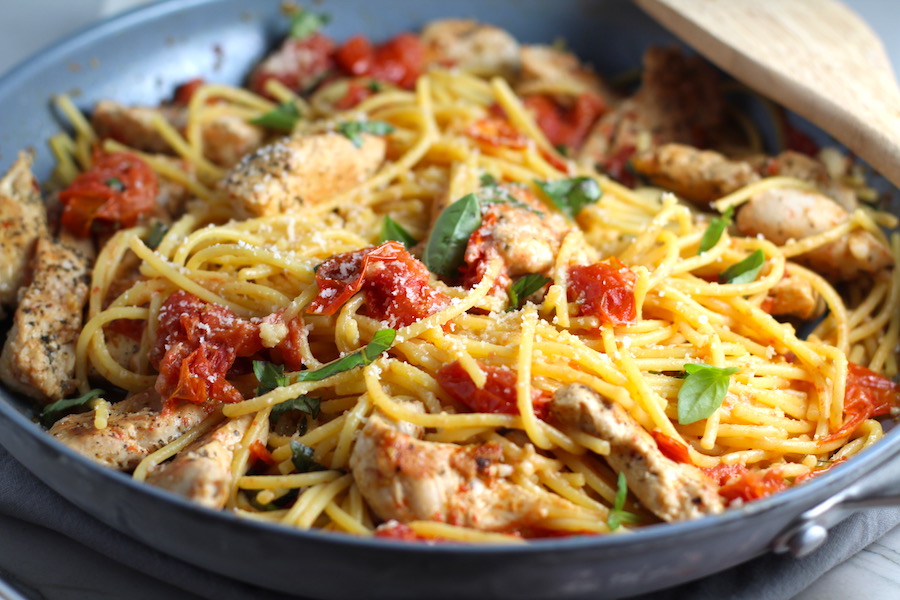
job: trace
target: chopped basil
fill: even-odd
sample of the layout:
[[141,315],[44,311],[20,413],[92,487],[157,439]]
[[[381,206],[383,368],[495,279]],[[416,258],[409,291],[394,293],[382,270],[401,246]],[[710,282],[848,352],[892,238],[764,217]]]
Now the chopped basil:
[[154,250],[158,247],[168,231],[168,227],[160,221],[155,221],[145,241],[145,244],[149,249]]
[[331,19],[330,15],[323,13],[319,14],[310,12],[305,10],[301,10],[292,15],[289,36],[294,39],[301,40],[308,38],[328,23]]
[[406,248],[414,246],[417,242],[409,233],[405,228],[389,216],[386,215],[383,220],[379,243],[383,243],[387,241],[397,241],[403,243]]
[[636,515],[624,510],[624,507],[627,496],[627,482],[624,474],[620,472],[618,475],[617,486],[617,491],[613,507],[609,512],[607,523],[611,531],[615,531],[622,523],[637,523],[641,519]]
[[713,218],[709,224],[701,239],[698,253],[703,253],[714,247],[718,242],[724,232],[731,223],[734,210],[732,205],[719,217]]
[[738,371],[737,367],[720,368],[702,364],[685,364],[684,369],[687,374],[678,393],[678,422],[683,425],[692,423],[709,417],[720,407],[727,393],[730,382],[730,376]]
[[559,144],[553,148],[562,156],[569,159],[571,150],[567,145],[563,144]]
[[277,388],[289,385],[290,381],[289,377],[284,375],[284,365],[270,363],[265,361],[261,361],[255,360],[252,367],[259,384],[256,393],[259,396],[267,393]]
[[535,182],[553,203],[558,208],[573,220],[585,206],[598,202],[603,192],[594,178],[587,177],[577,177],[553,181],[543,181],[535,180]]
[[458,268],[463,264],[465,252],[470,237],[480,227],[482,220],[480,203],[474,194],[468,194],[443,209],[436,220],[423,255],[423,261],[432,273],[447,277],[455,277],[459,275]]
[[379,121],[345,121],[337,124],[337,131],[349,139],[355,147],[359,148],[364,144],[361,135],[365,133],[382,136],[394,132],[394,127],[387,122]]
[[743,260],[731,266],[719,275],[719,283],[742,284],[751,282],[756,279],[761,269],[765,262],[765,257],[762,250],[758,249]]
[[295,468],[298,473],[304,473],[314,471],[326,470],[326,467],[320,464],[313,459],[314,449],[292,439],[289,444],[291,449],[291,459]]
[[375,333],[371,342],[365,346],[355,351],[325,365],[315,370],[299,372],[296,376],[296,381],[320,381],[336,374],[369,364],[391,347],[396,336],[396,329],[386,328]]
[[108,179],[104,182],[106,186],[116,191],[124,191],[125,187],[124,183],[117,177],[113,177]]
[[374,80],[370,80],[366,87],[372,92],[375,93],[381,92],[383,88],[381,83],[379,81],[372,79]]
[[260,116],[250,120],[250,123],[264,127],[268,129],[289,133],[292,132],[297,122],[301,117],[300,110],[294,102],[287,101],[280,104],[274,109]]
[[80,396],[75,398],[63,399],[57,401],[44,407],[40,415],[40,419],[43,426],[48,427],[68,413],[75,412],[73,409],[84,407],[90,401],[105,394],[104,390],[95,388]]
[[514,282],[510,288],[509,293],[509,305],[506,312],[518,309],[524,302],[526,298],[540,289],[551,279],[539,274],[527,274]]
[[299,411],[311,416],[313,418],[317,418],[320,411],[321,398],[303,395],[278,404],[274,405],[270,413],[270,421],[273,423],[277,422],[280,417],[286,413],[292,411]]

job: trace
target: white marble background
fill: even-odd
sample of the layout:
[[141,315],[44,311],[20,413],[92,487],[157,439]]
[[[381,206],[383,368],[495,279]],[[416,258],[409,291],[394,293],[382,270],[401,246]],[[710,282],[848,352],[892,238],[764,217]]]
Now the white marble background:
[[[152,0],[2,0],[3,9],[0,13],[0,73],[49,43],[98,19]],[[863,598],[870,600],[895,600],[900,598],[900,528],[897,528],[824,576],[793,600],[845,600]],[[896,0],[844,0],[861,14],[883,39],[895,65],[900,66],[900,3]],[[0,586],[0,600],[5,596]]]

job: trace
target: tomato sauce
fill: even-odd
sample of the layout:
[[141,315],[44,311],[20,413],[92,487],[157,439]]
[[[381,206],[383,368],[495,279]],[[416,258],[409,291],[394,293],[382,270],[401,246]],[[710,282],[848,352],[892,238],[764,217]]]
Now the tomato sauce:
[[602,324],[620,325],[634,322],[637,316],[634,289],[637,275],[614,257],[605,261],[585,266],[571,266],[568,271],[568,300],[577,304],[579,316],[596,316]]
[[[483,413],[520,414],[517,404],[516,386],[517,374],[508,368],[479,364],[480,368],[485,372],[488,381],[479,389],[469,375],[457,360],[442,367],[437,373],[436,378],[440,386],[454,399],[474,411]],[[547,392],[532,388],[532,402],[536,416],[543,420],[547,419],[551,395]]]

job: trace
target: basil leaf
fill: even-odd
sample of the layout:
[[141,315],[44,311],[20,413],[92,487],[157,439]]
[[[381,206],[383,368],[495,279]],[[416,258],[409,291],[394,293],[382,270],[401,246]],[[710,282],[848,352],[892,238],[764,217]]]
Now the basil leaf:
[[333,375],[347,371],[360,366],[368,365],[384,352],[390,348],[396,336],[396,330],[387,328],[376,332],[371,342],[365,346],[316,370],[299,372],[296,376],[296,381],[320,381]]
[[252,124],[261,126],[269,129],[288,133],[292,132],[297,122],[301,117],[300,111],[296,104],[290,101],[279,104],[275,109],[248,121]]
[[40,421],[46,428],[67,414],[74,411],[72,409],[83,407],[92,400],[105,394],[104,390],[95,388],[76,398],[62,399],[48,405],[43,408],[40,415]]
[[117,177],[113,177],[108,179],[104,182],[106,186],[116,191],[124,191],[125,187],[124,183]]
[[480,177],[481,187],[477,195],[478,200],[482,205],[499,204],[509,204],[544,217],[544,213],[522,202],[505,189],[500,186],[494,177],[489,174],[485,174]]
[[724,232],[731,223],[734,209],[731,205],[722,216],[712,219],[709,224],[701,239],[698,253],[702,253],[707,251],[716,245]]
[[303,10],[292,15],[289,36],[294,39],[301,40],[308,38],[328,23],[331,19],[330,15],[324,13],[318,14]]
[[589,177],[578,177],[554,181],[543,181],[535,180],[535,182],[557,208],[572,219],[586,206],[597,202],[602,197],[602,191],[597,182]]
[[613,507],[609,512],[607,523],[611,531],[615,531],[623,522],[628,523],[637,523],[641,519],[636,515],[624,510],[624,507],[627,496],[627,482],[624,474],[620,472],[618,475],[617,486],[617,491]]
[[303,395],[272,406],[270,414],[270,422],[275,423],[286,413],[292,411],[299,411],[311,416],[313,418],[317,418],[320,411],[321,398]]
[[685,364],[684,368],[687,374],[678,393],[678,422],[683,425],[692,423],[709,417],[720,407],[727,393],[730,382],[730,376],[739,370],[735,367],[721,368],[700,364]]
[[145,241],[145,244],[149,249],[154,250],[158,247],[168,231],[168,227],[160,221],[155,221]]
[[345,121],[338,124],[337,131],[349,139],[354,146],[358,148],[363,145],[362,134],[367,133],[374,135],[386,135],[394,132],[394,127],[388,123],[381,121]]
[[444,209],[437,218],[423,254],[423,261],[432,272],[445,277],[454,277],[459,275],[458,270],[463,263],[466,248],[470,237],[481,225],[482,219],[480,203],[474,194],[468,194]]
[[377,80],[373,79],[374,80],[370,80],[366,87],[372,92],[375,93],[382,91],[383,87],[381,83]]
[[740,284],[752,282],[756,279],[765,261],[763,250],[759,249],[743,260],[731,266],[722,273],[719,278],[720,283]]
[[291,459],[295,468],[298,473],[304,473],[314,471],[328,470],[324,466],[317,462],[313,459],[314,449],[294,440],[290,440],[289,444],[291,449]]
[[279,387],[282,387],[290,384],[289,378],[284,375],[284,365],[279,365],[263,361],[253,361],[253,371],[259,383],[256,392],[258,396],[269,392]]
[[405,228],[389,216],[386,215],[383,220],[381,234],[379,239],[379,243],[383,243],[387,241],[397,241],[403,243],[406,248],[414,246],[417,242],[409,233]]
[[551,279],[539,274],[527,274],[514,282],[510,288],[509,293],[509,305],[506,311],[509,312],[518,309],[524,302],[526,298],[540,289]]

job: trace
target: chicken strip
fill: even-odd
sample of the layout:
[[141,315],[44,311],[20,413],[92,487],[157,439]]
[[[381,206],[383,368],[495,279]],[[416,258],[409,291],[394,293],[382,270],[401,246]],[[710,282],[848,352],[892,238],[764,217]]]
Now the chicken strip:
[[468,19],[445,19],[430,22],[421,32],[421,40],[425,49],[426,62],[433,63],[446,67],[452,67],[481,76],[498,76],[511,78],[517,74],[520,64],[519,45],[516,39],[503,29]]
[[582,63],[575,54],[548,45],[523,45],[520,52],[521,66],[520,79],[516,90],[525,93],[543,84],[559,88],[561,86],[573,95],[586,92],[601,97],[607,105],[612,101],[613,95],[593,69]]
[[551,415],[560,423],[610,442],[610,454],[604,457],[614,470],[624,473],[629,487],[645,507],[666,522],[698,518],[705,515],[719,513],[724,510],[724,503],[718,492],[718,486],[695,466],[676,462],[663,455],[652,436],[638,424],[623,407],[582,385],[572,384],[560,388],[555,394],[550,406]]
[[298,211],[302,206],[316,203],[352,188],[374,174],[385,158],[386,143],[383,138],[366,134],[361,135],[361,147],[356,147],[346,136],[336,133],[326,133],[311,135],[295,135],[263,147],[246,157],[223,178],[220,191],[247,217],[268,216]]
[[653,184],[673,191],[684,199],[703,204],[708,204],[730,193],[761,179],[749,163],[742,161],[730,160],[718,152],[698,149],[688,145],[669,143],[635,155],[632,160],[632,165],[637,172],[648,177]]
[[420,441],[399,430],[379,415],[372,415],[357,440],[350,459],[352,473],[361,493],[379,518],[404,522],[430,520],[487,531],[504,531],[538,524],[553,514],[577,512],[581,510],[562,498],[548,494],[539,494],[517,486],[504,478],[513,471],[513,466],[502,464],[502,450],[497,444],[461,445]]
[[823,298],[815,289],[809,280],[794,276],[786,275],[769,290],[764,306],[770,315],[785,317],[790,316],[806,321],[818,318],[824,313],[826,306]]
[[[203,506],[215,509],[223,509],[227,501],[232,482],[232,462],[235,452],[253,420],[254,415],[245,415],[235,419],[228,420],[218,427],[196,440],[169,462],[163,464],[151,471],[146,480],[150,484],[165,489]],[[268,427],[264,427],[257,438],[250,441],[264,441],[268,434]]]
[[245,120],[234,115],[223,115],[205,122],[201,127],[201,135],[203,143],[203,153],[205,157],[215,164],[227,168],[233,167],[246,155],[260,147],[264,139],[264,131],[260,128],[250,124]]
[[124,471],[131,471],[148,455],[176,439],[207,418],[207,412],[199,405],[187,403],[163,413],[161,397],[152,389],[132,396],[111,406],[107,427],[103,429],[95,429],[93,412],[82,413],[70,415],[58,421],[50,428],[49,433],[78,453],[93,461],[105,466]]
[[32,280],[22,295],[0,357],[0,379],[10,388],[45,404],[70,395],[76,388],[74,376],[76,342],[82,326],[82,312],[88,295],[89,277],[89,263],[82,255],[61,243],[43,237],[38,240],[31,268]]
[[[738,211],[735,222],[738,230],[744,236],[761,235],[776,244],[784,244],[790,240],[799,240],[823,232],[844,222],[849,218],[849,214],[833,200],[816,192],[786,188],[776,188],[757,194]],[[805,265],[832,281],[844,281],[853,279],[864,274],[873,274],[893,265],[893,257],[890,250],[868,231],[857,229],[842,238],[795,258],[797,262]]]
[[20,153],[18,159],[0,181],[0,318],[5,318],[6,314],[4,309],[15,306],[19,290],[25,279],[28,263],[31,259],[38,239],[47,233],[47,218],[46,209],[39,192],[39,188],[31,172],[32,156],[26,153]]
[[760,167],[760,171],[766,176],[784,176],[793,177],[817,186],[820,191],[847,210],[852,211],[858,207],[858,202],[854,191],[846,185],[832,178],[823,162],[813,157],[795,151],[787,150],[774,157],[766,159]]

